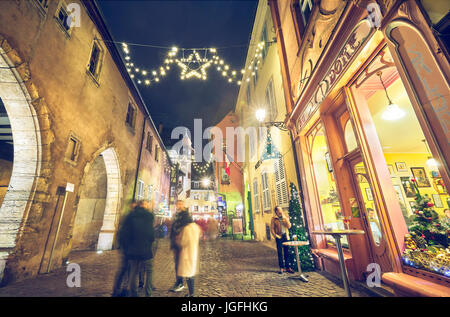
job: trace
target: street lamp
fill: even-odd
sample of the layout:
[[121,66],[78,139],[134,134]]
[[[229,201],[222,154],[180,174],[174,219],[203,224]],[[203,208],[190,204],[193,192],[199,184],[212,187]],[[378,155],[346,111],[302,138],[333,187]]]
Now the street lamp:
[[202,184],[205,188],[208,187],[209,187],[211,181],[209,181],[211,180],[207,178],[203,178],[201,182],[202,182]]
[[284,122],[280,121],[264,122],[266,114],[266,110],[264,108],[260,108],[258,109],[257,109],[255,114],[256,116],[257,121],[258,121],[268,127],[274,126],[283,131],[288,131],[288,130]]
[[260,122],[262,123],[264,121],[266,113],[265,109],[264,109],[261,108],[256,111],[256,119]]

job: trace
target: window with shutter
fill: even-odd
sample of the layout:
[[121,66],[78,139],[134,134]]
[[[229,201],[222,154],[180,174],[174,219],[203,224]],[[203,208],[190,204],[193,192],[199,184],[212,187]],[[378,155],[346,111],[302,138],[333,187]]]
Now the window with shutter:
[[286,178],[285,173],[284,162],[283,158],[279,158],[279,159],[274,161],[275,178],[276,182],[276,193],[277,201],[278,205],[283,207],[288,206],[288,191]]
[[277,116],[277,109],[276,104],[275,93],[273,83],[273,79],[271,78],[266,88],[265,94],[265,98],[266,104],[268,108],[269,121],[275,121],[275,120]]
[[152,185],[148,185],[148,192],[147,196],[149,201],[153,200],[152,199],[152,187],[153,187]]
[[145,183],[141,180],[139,180],[138,183],[136,199],[138,200],[142,200],[144,197],[144,191]]
[[258,185],[256,177],[253,182],[253,189],[254,207],[255,213],[259,213],[260,211],[260,202],[259,200]]
[[271,208],[270,193],[268,183],[268,177],[266,172],[263,172],[261,176],[262,182],[263,202],[263,207],[265,212],[269,211],[269,213]]

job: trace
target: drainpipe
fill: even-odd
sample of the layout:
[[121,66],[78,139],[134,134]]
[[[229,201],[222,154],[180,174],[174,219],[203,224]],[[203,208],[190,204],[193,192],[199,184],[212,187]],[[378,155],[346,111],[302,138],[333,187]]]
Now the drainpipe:
[[146,117],[144,117],[143,125],[142,134],[139,152],[137,164],[135,179],[133,194],[132,202],[135,202],[136,200],[136,194],[137,184],[140,166],[141,159],[142,153],[142,149],[144,141],[145,133],[145,129]]

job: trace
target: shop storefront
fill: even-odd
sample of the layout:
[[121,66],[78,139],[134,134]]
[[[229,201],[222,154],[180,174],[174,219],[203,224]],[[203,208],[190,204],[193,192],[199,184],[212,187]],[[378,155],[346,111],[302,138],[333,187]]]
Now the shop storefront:
[[[413,2],[406,4],[410,21],[405,18],[402,7],[385,21],[380,29],[374,29],[368,20],[360,20],[353,28],[341,27],[342,36],[336,37],[335,50],[330,50],[325,63],[316,69],[322,73],[321,78],[307,87],[300,102],[304,105],[295,117],[296,142],[303,184],[306,214],[310,231],[328,229],[344,229],[344,221],[348,221],[351,228],[365,230],[365,236],[350,236],[343,241],[346,263],[350,279],[364,281],[370,272],[366,270],[370,263],[378,263],[382,276],[382,280],[400,294],[429,295],[450,295],[450,255],[448,247],[449,237],[450,197],[448,193],[450,183],[448,166],[449,156],[450,101],[448,80],[449,65],[444,56],[436,56],[435,44],[429,45],[431,35],[417,27],[423,17]],[[332,239],[322,235],[312,235],[311,240],[318,264],[323,269],[336,274],[339,270],[336,248]]]

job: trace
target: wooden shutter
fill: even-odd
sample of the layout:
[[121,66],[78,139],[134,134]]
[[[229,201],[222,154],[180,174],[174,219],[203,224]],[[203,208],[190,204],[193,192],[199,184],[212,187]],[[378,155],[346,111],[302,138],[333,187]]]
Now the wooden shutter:
[[277,202],[279,206],[288,206],[288,191],[286,178],[285,173],[284,162],[283,158],[280,158],[274,161],[275,178],[276,182],[276,192]]
[[265,211],[269,210],[270,212],[271,206],[270,191],[269,189],[267,172],[263,172],[261,176],[262,182],[263,202],[263,206],[264,210]]

